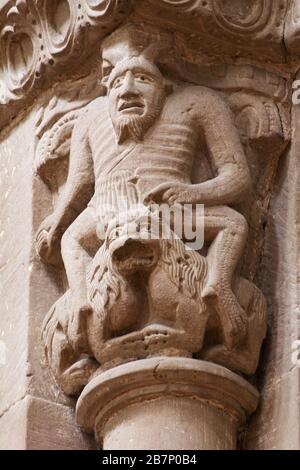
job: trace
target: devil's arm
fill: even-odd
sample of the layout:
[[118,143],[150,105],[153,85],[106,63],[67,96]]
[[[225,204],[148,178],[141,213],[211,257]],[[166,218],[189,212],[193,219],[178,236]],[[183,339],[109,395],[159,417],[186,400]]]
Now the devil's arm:
[[84,209],[92,197],[94,190],[94,173],[92,155],[90,147],[88,134],[89,126],[88,115],[84,111],[76,123],[72,134],[71,143],[68,178],[63,193],[60,198],[56,209],[53,215],[56,222],[56,231],[62,234]]
[[251,184],[249,169],[242,145],[236,128],[233,122],[233,118],[230,109],[216,93],[203,87],[197,89],[195,98],[196,108],[195,119],[201,138],[204,149],[207,153],[212,167],[214,178],[197,185],[196,189],[199,193],[199,201],[204,204],[209,205],[227,205],[240,202],[242,198],[249,189]]

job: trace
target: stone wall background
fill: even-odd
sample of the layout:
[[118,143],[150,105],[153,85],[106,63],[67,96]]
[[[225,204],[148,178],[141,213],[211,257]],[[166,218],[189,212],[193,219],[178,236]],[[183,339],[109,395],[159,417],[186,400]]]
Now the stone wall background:
[[34,235],[40,221],[52,208],[52,197],[46,186],[34,175],[35,135],[36,114],[39,109],[38,103],[25,115],[20,117],[19,122],[3,132],[1,136],[0,152],[1,156],[0,201],[1,238],[0,249],[0,278],[1,318],[0,327],[1,347],[5,350],[0,367],[0,449],[88,448],[94,445],[92,440],[81,434],[74,422],[73,402],[61,393],[45,363],[43,344],[41,340],[41,330],[45,313],[63,291],[62,280],[56,272],[48,269],[38,260],[34,247]]
[[247,437],[247,447],[251,449],[299,449],[300,438],[299,425],[299,402],[300,382],[299,367],[292,363],[292,343],[299,338],[299,156],[298,149],[300,144],[299,135],[299,123],[300,113],[299,106],[294,106],[292,112],[292,141],[289,150],[282,156],[277,174],[276,182],[273,190],[266,232],[264,251],[259,278],[259,283],[268,301],[269,325],[268,334],[264,346],[260,365],[256,380],[258,387],[261,392],[261,403],[255,415],[251,419]]

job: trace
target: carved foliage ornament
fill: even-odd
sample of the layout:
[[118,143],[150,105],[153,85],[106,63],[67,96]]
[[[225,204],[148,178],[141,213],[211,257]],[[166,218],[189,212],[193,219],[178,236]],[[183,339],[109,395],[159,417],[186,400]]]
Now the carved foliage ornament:
[[272,8],[273,4],[272,0],[251,1],[245,0],[209,0],[205,1],[199,0],[149,0],[152,4],[175,10],[192,13],[200,9],[213,12],[217,20],[224,28],[229,30],[230,33],[237,32],[241,34],[251,34],[255,31],[262,30],[267,24],[272,13]]
[[[286,0],[275,2],[271,0],[184,0],[180,1],[172,0],[147,0],[147,3],[151,3],[152,7],[157,7],[161,9],[161,14],[158,16],[173,24],[178,23],[178,28],[188,29],[188,20],[195,31],[204,33],[209,37],[215,36],[215,42],[230,41],[230,46],[235,48],[234,38],[238,38],[241,43],[236,45],[242,49],[250,46],[243,40],[246,38],[252,42],[259,44],[261,39],[267,39],[273,42],[279,50],[283,34],[285,16],[288,3]],[[183,14],[182,23],[179,24],[178,17]],[[139,11],[142,15],[142,6]]]
[[[1,23],[0,56],[1,60],[0,75],[0,103],[7,108],[1,115],[0,124],[1,126],[32,98],[39,88],[45,88],[68,74],[80,76],[79,66],[97,49],[99,40],[112,31],[132,13],[134,17],[147,22],[168,26],[189,36],[185,39],[190,49],[199,52],[204,48],[209,55],[234,54],[250,56],[257,61],[266,59],[281,62],[285,62],[285,50],[283,46],[284,25],[288,0],[273,1],[269,0],[209,0],[205,1],[195,0],[50,0],[12,0],[5,3],[0,13]],[[297,34],[296,12],[285,27],[286,31],[291,33],[291,46]],[[293,10],[297,12],[296,3]]]
[[10,7],[6,13],[6,20],[2,26],[0,43],[1,55],[1,61],[0,78],[2,82],[0,101],[4,104],[27,93],[42,80],[51,80],[54,68],[56,74],[62,72],[72,58],[77,57],[80,61],[91,52],[88,48],[91,38],[98,40],[124,19],[130,8],[130,1],[126,0],[35,0],[18,0],[10,3]]

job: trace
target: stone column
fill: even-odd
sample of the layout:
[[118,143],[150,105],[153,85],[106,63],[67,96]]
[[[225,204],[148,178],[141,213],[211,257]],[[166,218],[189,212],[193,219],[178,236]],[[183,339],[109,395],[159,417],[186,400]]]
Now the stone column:
[[95,377],[84,390],[78,401],[76,415],[78,424],[89,432],[94,432],[101,447],[107,450],[147,450],[151,449],[164,450],[236,450],[238,433],[249,415],[255,411],[259,397],[258,392],[246,381],[239,376],[220,366],[207,362],[191,359],[166,357],[141,360],[118,366]]

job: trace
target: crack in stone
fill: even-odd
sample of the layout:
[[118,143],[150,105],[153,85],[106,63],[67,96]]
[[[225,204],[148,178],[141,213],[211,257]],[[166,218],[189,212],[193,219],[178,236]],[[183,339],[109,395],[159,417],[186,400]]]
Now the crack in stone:
[[25,393],[25,394],[21,396],[21,397],[17,399],[13,402],[6,408],[1,412],[0,413],[0,419],[6,414],[18,403],[24,400],[25,397],[26,399],[26,396],[30,396],[29,395]]

